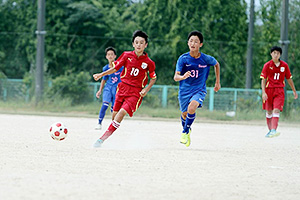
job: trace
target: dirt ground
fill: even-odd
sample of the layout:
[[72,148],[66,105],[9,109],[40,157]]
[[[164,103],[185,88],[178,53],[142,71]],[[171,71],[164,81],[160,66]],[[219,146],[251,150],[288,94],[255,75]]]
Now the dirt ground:
[[[261,123],[203,122],[199,119],[192,125],[193,130],[191,134],[191,146],[187,148],[179,142],[181,127],[180,122],[176,120],[160,120],[134,119],[126,118],[122,123],[120,128],[104,143],[102,148],[96,149],[92,148],[92,144],[100,136],[110,123],[109,117],[103,121],[103,131],[94,130],[97,120],[92,118],[33,116],[0,114],[0,128],[1,132],[0,149],[0,200],[18,199],[22,200],[45,199],[79,199],[88,200],[92,199],[113,200],[149,200],[167,199],[174,200],[192,199],[211,200],[248,200],[252,199],[271,200],[300,200],[300,125],[279,124],[280,137],[270,139],[264,137],[267,131],[266,125]],[[66,140],[60,142],[52,140],[48,133],[49,126],[55,121],[61,121],[69,128],[69,134]]]

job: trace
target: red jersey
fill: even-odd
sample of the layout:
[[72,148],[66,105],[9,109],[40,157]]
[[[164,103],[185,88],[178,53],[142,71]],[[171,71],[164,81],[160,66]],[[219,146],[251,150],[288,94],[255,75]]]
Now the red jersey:
[[117,70],[118,70],[123,66],[124,66],[124,70],[122,72],[121,76],[121,80],[124,84],[125,83],[134,87],[137,87],[144,88],[148,82],[148,72],[151,79],[155,79],[156,78],[155,67],[155,63],[148,57],[147,53],[144,54],[138,57],[133,50],[129,52],[125,52],[115,61],[114,62],[116,71]]
[[266,84],[266,88],[273,88],[284,87],[285,85],[285,78],[288,79],[292,78],[292,76],[289,68],[287,63],[281,60],[279,66],[276,66],[273,60],[271,60],[266,63],[265,63],[261,73],[260,78],[262,78],[267,79]]

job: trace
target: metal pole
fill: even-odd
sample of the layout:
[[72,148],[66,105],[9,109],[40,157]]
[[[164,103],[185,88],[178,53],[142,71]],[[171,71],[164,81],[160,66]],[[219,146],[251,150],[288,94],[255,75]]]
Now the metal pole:
[[248,30],[248,34],[247,51],[247,58],[246,75],[246,89],[251,89],[252,85],[252,67],[253,51],[252,42],[254,26],[254,0],[251,0],[250,9],[250,13]]
[[[281,59],[286,62],[288,62],[288,46],[290,42],[288,39],[288,25],[289,21],[288,16],[288,10],[289,0],[283,0],[282,3],[282,8],[281,25],[281,37],[279,41],[282,47],[282,52]],[[287,106],[286,101],[287,103],[287,98],[285,98],[285,105]],[[284,89],[285,93],[285,97],[286,97],[286,86]],[[288,114],[285,112],[283,112],[283,114]],[[285,110],[287,110],[286,108]]]
[[35,86],[35,90],[36,104],[39,102],[42,97],[43,93],[43,83],[44,69],[43,71],[44,63],[44,38],[46,33],[45,28],[45,0],[38,0],[38,16],[37,31],[35,32],[37,36],[37,46],[36,63]]

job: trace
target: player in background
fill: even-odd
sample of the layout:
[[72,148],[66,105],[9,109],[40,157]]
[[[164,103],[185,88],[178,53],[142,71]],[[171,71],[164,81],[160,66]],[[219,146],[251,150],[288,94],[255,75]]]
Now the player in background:
[[203,36],[201,32],[197,31],[193,31],[188,34],[188,41],[187,43],[190,51],[181,55],[178,60],[176,65],[176,69],[174,77],[174,81],[179,81],[179,91],[178,96],[180,108],[181,112],[182,112],[181,117],[182,126],[183,128],[180,141],[183,144],[188,147],[191,142],[190,138],[191,130],[191,126],[196,116],[196,110],[198,107],[202,107],[205,97],[207,93],[206,88],[206,81],[208,77],[211,66],[214,66],[215,73],[216,79],[214,90],[216,92],[221,88],[220,81],[220,66],[216,59],[209,55],[200,52],[200,49],[203,45]]
[[[118,85],[117,90],[115,103],[113,109],[113,120],[112,122],[104,134],[94,143],[94,147],[101,147],[101,144],[119,127],[121,122],[127,113],[131,118],[134,112],[138,109],[141,104],[143,98],[149,91],[156,81],[155,64],[148,56],[148,54],[144,51],[148,44],[148,35],[142,31],[138,30],[133,33],[132,44],[134,48],[134,51],[126,51],[113,63],[113,67],[106,71],[101,73],[95,74],[93,76],[96,81],[102,77],[108,75],[117,71],[124,65],[124,69],[121,75],[121,81]],[[148,72],[151,79],[148,85]]]
[[271,48],[270,52],[272,59],[266,63],[265,63],[260,76],[261,80],[262,95],[263,105],[263,110],[266,110],[266,118],[267,124],[269,131],[265,137],[270,138],[277,136],[279,136],[280,133],[276,131],[278,124],[280,113],[283,109],[285,96],[284,97],[285,77],[288,83],[292,89],[294,97],[296,100],[298,97],[292,78],[292,76],[288,64],[280,59],[282,52],[281,47],[275,46]]
[[[112,112],[114,104],[117,86],[120,81],[120,75],[123,69],[123,67],[122,66],[119,70],[109,75],[104,76],[101,82],[100,87],[97,93],[96,92],[96,97],[99,99],[103,89],[102,104],[102,106],[99,112],[98,124],[95,128],[95,129],[99,129],[98,130],[102,128],[102,122],[105,116],[106,111],[110,103],[111,103],[111,112]],[[112,47],[105,48],[106,58],[108,60],[108,64],[103,67],[103,72],[113,67],[113,66],[112,62],[115,61],[116,57],[116,50]]]

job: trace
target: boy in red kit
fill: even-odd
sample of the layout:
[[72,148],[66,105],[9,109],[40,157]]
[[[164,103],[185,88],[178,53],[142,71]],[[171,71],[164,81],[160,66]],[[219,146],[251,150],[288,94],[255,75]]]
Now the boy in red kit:
[[[113,108],[113,112],[112,116],[113,120],[111,124],[103,135],[94,143],[94,147],[101,147],[101,144],[119,127],[121,122],[127,113],[131,118],[134,112],[138,109],[141,103],[143,98],[149,91],[156,81],[155,64],[148,56],[148,55],[144,50],[148,44],[148,35],[142,31],[138,30],[133,33],[132,44],[135,51],[125,52],[113,63],[113,67],[108,70],[104,72],[92,75],[96,81],[102,77],[113,73],[119,70],[123,65],[124,67],[121,76],[121,81],[118,85],[115,103]],[[147,87],[146,87],[148,80],[148,71],[151,78]]]
[[285,77],[288,83],[292,89],[295,100],[299,97],[297,93],[293,82],[291,73],[287,63],[279,59],[282,53],[282,49],[276,46],[272,47],[270,52],[273,59],[265,63],[262,71],[260,77],[262,79],[261,83],[263,104],[263,109],[266,110],[266,118],[269,131],[265,137],[271,138],[279,135],[280,133],[276,131],[278,124],[280,113],[283,109],[285,95],[284,97]]

